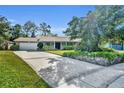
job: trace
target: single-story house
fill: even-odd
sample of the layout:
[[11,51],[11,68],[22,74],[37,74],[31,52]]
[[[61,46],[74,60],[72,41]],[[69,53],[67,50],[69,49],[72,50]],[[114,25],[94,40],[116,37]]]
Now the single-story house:
[[19,49],[22,50],[37,50],[38,47],[37,46],[38,43],[41,42],[43,43],[43,46],[50,46],[54,49],[63,49],[63,46],[68,45],[75,45],[79,43],[80,41],[80,39],[74,39],[72,40],[68,37],[53,36],[40,36],[42,37],[31,38],[21,37],[14,40],[14,42],[18,44],[19,45]]

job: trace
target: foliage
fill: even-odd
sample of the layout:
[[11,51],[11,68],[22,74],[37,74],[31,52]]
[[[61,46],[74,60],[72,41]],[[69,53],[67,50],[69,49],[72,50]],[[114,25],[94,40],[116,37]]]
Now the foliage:
[[116,51],[114,52],[100,51],[102,52],[90,52],[84,51],[70,50],[55,50],[53,51],[47,51],[47,52],[59,55],[66,57],[74,58],[75,59],[88,62],[93,63],[99,64],[100,65],[107,66],[119,63],[124,62],[124,52],[122,53]]
[[80,56],[93,57],[101,57],[112,61],[117,58],[124,58],[123,54],[116,53],[112,52],[90,52],[82,51],[84,52],[80,51],[75,51],[77,52],[67,52],[62,55],[64,56],[74,58],[78,57],[76,56]]
[[70,46],[72,45],[68,46],[63,46],[63,50],[73,50],[74,48],[74,46]]
[[50,50],[56,50],[51,46],[45,45],[44,47],[43,45],[43,50],[47,51]]
[[3,16],[0,16],[0,37],[4,37],[6,39],[7,38],[7,34],[10,30],[11,29],[10,24],[11,23],[7,20],[8,19]]
[[19,45],[15,44],[13,44],[10,48],[10,50],[19,50]]
[[0,37],[0,45],[4,42],[4,38],[2,37]]
[[0,44],[0,50],[4,50],[4,49]]
[[16,25],[12,27],[12,29],[9,34],[11,35],[9,36],[11,41],[12,41],[17,38],[21,36],[22,32],[22,26],[19,24],[14,24]]
[[[41,23],[39,28],[41,29],[38,29],[38,27],[34,22],[30,21],[28,21],[22,26],[19,24],[15,24],[14,26],[10,23],[12,22],[9,22],[7,18],[3,16],[0,16],[0,50],[6,49],[6,51],[8,47],[8,43],[6,42],[11,41],[12,41],[17,38],[20,37],[35,37],[37,33],[38,32],[39,35],[39,32],[37,31],[41,30],[42,30],[44,36],[45,35],[57,36],[57,34],[55,34],[51,33],[50,28],[51,30],[51,26],[46,24],[46,23],[43,22],[42,25]],[[11,45],[11,50],[18,50],[18,46],[17,45],[13,45],[12,47]]]
[[0,50],[5,50],[6,46],[4,37],[0,37]]
[[37,27],[34,22],[28,21],[24,24],[23,29],[26,35],[26,37],[31,36],[31,37],[35,37],[35,35],[37,31]]
[[51,33],[51,29],[50,31],[51,27],[51,26],[46,24],[45,22],[44,22],[40,24],[39,30],[40,30],[42,35],[44,36],[52,34]]
[[100,50],[99,46],[102,42],[103,41],[110,41],[114,39],[118,40],[119,38],[123,39],[124,35],[120,33],[123,33],[124,24],[123,26],[124,18],[124,6],[116,6],[111,5],[107,6],[97,6],[95,10],[93,11],[89,11],[86,17],[80,17],[82,18],[75,17],[74,16],[70,22],[69,21],[68,27],[64,33],[69,36],[71,37],[71,39],[79,38],[83,39],[81,41],[80,48],[81,50],[90,51],[98,51]]
[[74,16],[70,22],[68,24],[69,27],[66,29],[67,30],[63,32],[68,36],[71,36],[71,39],[74,39],[80,36],[81,28],[79,26],[80,19],[78,17]]
[[6,43],[7,45],[6,40],[10,39],[8,38],[9,36],[9,32],[11,29],[10,22],[7,20],[8,19],[2,16],[0,16],[0,48],[2,51],[5,47],[5,50],[7,48],[6,45]]
[[42,78],[37,75],[31,67],[30,67],[21,59],[12,52],[8,51],[1,51],[0,54],[0,69],[1,67],[0,72],[0,87],[3,88],[34,88],[49,87],[48,84],[46,84]]
[[83,61],[97,64],[104,66],[109,66],[115,64],[124,62],[124,54],[117,53],[115,52],[116,53],[110,52],[67,52],[63,54],[63,56],[68,57],[69,57]]
[[37,44],[38,50],[41,50],[43,48],[43,44],[44,43],[40,42]]
[[[99,17],[98,23],[99,28],[104,34],[104,39],[109,39],[109,40],[117,38],[115,39],[118,39],[117,35],[116,35],[118,31],[119,28],[120,30],[120,25],[122,29],[124,26],[122,24],[124,21],[124,6],[97,6],[97,10],[95,11],[99,12],[99,15],[98,17]],[[101,16],[100,18],[99,16]]]

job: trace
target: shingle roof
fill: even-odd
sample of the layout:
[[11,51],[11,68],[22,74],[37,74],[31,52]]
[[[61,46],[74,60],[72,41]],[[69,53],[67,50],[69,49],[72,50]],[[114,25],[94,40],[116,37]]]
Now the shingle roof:
[[65,37],[53,36],[40,36],[42,37],[34,38],[27,38],[21,37],[14,40],[16,42],[38,42],[36,41],[45,42],[80,42],[80,39],[69,40],[71,39],[69,37]]
[[18,42],[37,42],[39,40],[36,38],[32,38],[24,37],[20,37],[16,39],[13,41]]
[[53,36],[41,36],[39,40],[39,41],[44,42],[78,42],[79,40],[78,39],[72,40],[71,41],[69,37],[65,37]]

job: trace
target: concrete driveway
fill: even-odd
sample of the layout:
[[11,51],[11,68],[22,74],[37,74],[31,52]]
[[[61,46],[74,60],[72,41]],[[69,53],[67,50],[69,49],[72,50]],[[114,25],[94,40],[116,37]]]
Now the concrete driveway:
[[61,56],[48,53],[42,52],[37,52],[19,51],[15,51],[14,53],[20,57],[35,70],[37,74],[45,80],[50,86],[55,87],[62,87],[66,88],[68,87],[73,88],[71,87],[84,88],[82,87],[89,88],[103,88],[110,87],[120,88],[124,87],[124,63],[119,64],[108,67],[105,67],[93,64],[86,62],[81,61],[72,59],[71,58],[61,57]]

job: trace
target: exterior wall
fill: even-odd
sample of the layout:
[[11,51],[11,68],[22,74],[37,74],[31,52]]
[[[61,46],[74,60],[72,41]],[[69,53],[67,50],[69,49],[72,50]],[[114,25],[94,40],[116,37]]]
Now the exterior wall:
[[51,47],[49,48],[54,49],[54,42],[43,42],[43,47]]
[[[66,42],[59,42],[60,44],[60,49],[63,49],[65,45],[66,46],[72,46],[70,45],[74,46],[78,43]],[[44,47],[48,47],[46,46],[50,47],[50,45],[52,49],[55,49],[55,43],[57,42],[43,42]]]
[[54,48],[54,42],[51,42],[50,45],[53,50]]
[[123,45],[123,51],[124,49],[124,43]]
[[109,48],[112,48],[118,50],[124,50],[123,45],[121,44],[109,44]]
[[28,43],[19,43],[19,49],[22,50],[37,50],[37,43],[30,43],[26,42]]
[[61,49],[65,48],[63,47],[66,46],[67,46],[67,42],[62,42],[61,45]]
[[119,45],[113,45],[112,43],[112,48],[115,49],[119,50],[123,50],[123,46],[120,44],[121,45],[117,44]]
[[63,47],[66,46],[73,46],[74,47],[79,43],[75,42],[61,42],[61,49],[65,48]]
[[[38,47],[37,46],[38,43],[24,42],[26,43],[23,42],[18,43],[19,45],[19,49],[22,50],[37,50]],[[43,42],[43,48],[46,48],[55,49],[55,42]],[[63,49],[65,45],[66,46],[70,46],[70,45],[74,46],[78,43],[74,42],[76,43],[64,42],[60,42],[60,49]]]
[[[50,47],[52,49],[57,49],[55,47],[55,43],[57,42],[43,42],[45,48],[46,47]],[[64,49],[63,48],[62,42],[58,42],[60,43],[60,49]]]

